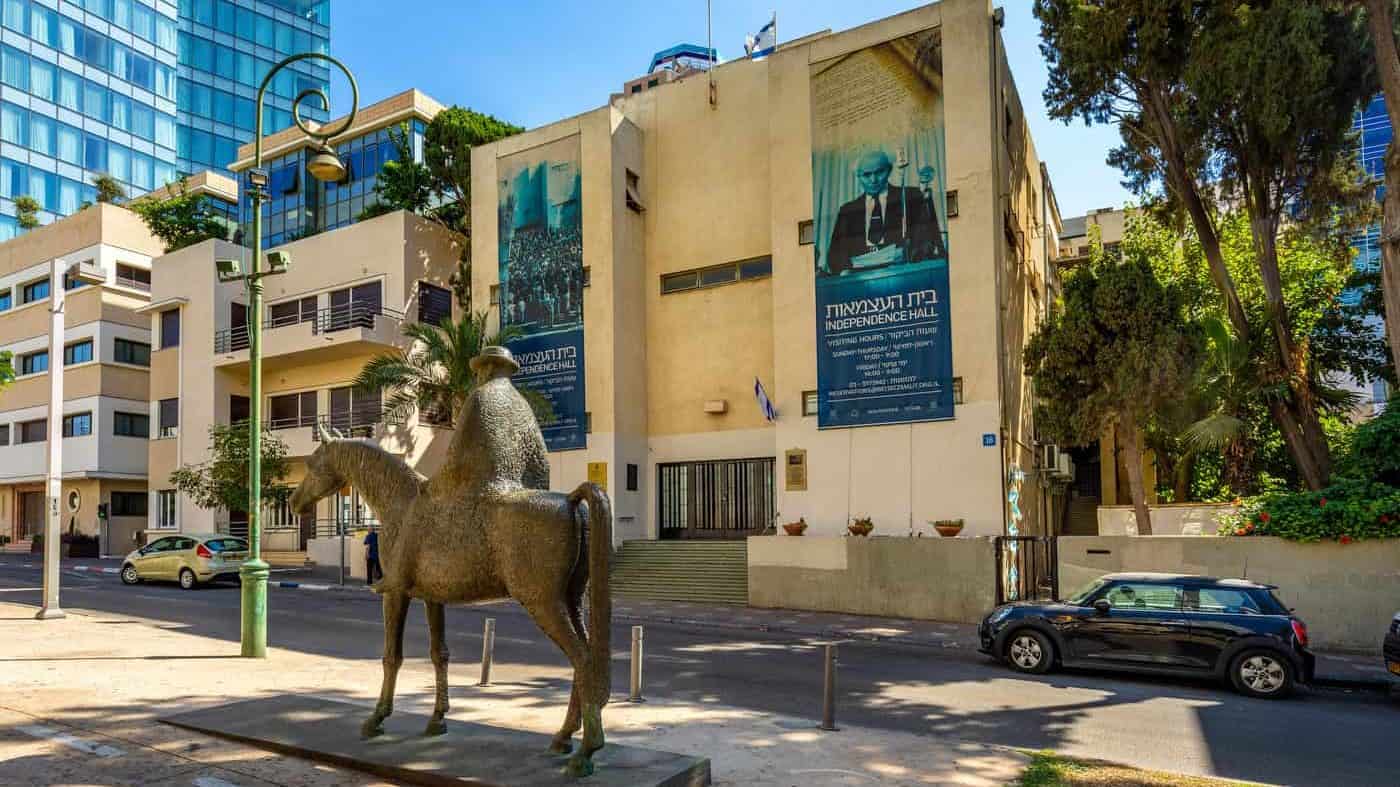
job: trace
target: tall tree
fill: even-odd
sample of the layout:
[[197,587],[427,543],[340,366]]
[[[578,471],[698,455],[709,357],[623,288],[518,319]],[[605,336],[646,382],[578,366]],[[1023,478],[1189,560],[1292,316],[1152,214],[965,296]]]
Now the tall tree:
[[126,199],[125,189],[119,180],[107,173],[99,173],[94,178],[93,184],[96,190],[96,203],[118,204]]
[[1155,198],[1157,183],[1166,185],[1166,208],[1190,217],[1237,338],[1249,342],[1251,327],[1221,252],[1214,195],[1227,195],[1247,208],[1254,231],[1256,260],[1271,311],[1267,325],[1273,340],[1271,378],[1284,384],[1284,394],[1268,403],[1294,461],[1309,487],[1321,488],[1330,476],[1330,453],[1312,389],[1307,347],[1291,340],[1290,317],[1281,290],[1276,249],[1285,209],[1293,212],[1292,219],[1317,224],[1347,219],[1334,208],[1356,206],[1357,183],[1346,132],[1357,97],[1368,89],[1364,41],[1358,43],[1354,19],[1301,0],[1039,0],[1035,8],[1042,23],[1042,48],[1052,67],[1046,99],[1054,116],[1119,123],[1125,143],[1110,156],[1139,193]]
[[171,184],[168,197],[145,196],[131,202],[126,206],[141,217],[151,233],[163,241],[167,253],[196,244],[209,239],[228,240],[231,236],[232,230],[224,219],[211,210],[204,195],[189,191],[184,179]]
[[1125,248],[1123,263],[1103,259],[1075,271],[1065,284],[1063,302],[1053,306],[1048,319],[1031,338],[1025,351],[1026,372],[1033,377],[1039,398],[1037,423],[1052,441],[1081,445],[1100,439],[1111,428],[1117,428],[1124,441],[1124,455],[1139,534],[1153,533],[1143,477],[1143,433],[1154,415],[1181,397],[1190,375],[1196,350],[1193,330],[1183,316],[1180,291],[1160,284],[1146,258]]
[[[185,465],[170,473],[170,483],[198,507],[208,510],[247,511],[250,503],[249,486],[249,462],[251,455],[247,423],[229,425],[215,424],[210,427],[209,459],[202,463]],[[290,493],[284,484],[289,468],[286,445],[272,432],[265,427],[261,439],[261,475],[262,501],[278,500]]]
[[[469,363],[487,346],[500,345],[520,335],[517,328],[509,327],[495,336],[488,333],[488,313],[480,312],[457,320],[446,318],[438,325],[414,322],[403,325],[404,335],[411,340],[410,348],[381,354],[368,361],[353,383],[360,390],[383,392],[385,413],[403,419],[416,410],[422,418],[442,423],[454,423],[461,407],[478,383]],[[531,389],[522,388],[521,392],[530,403],[542,424],[552,420],[552,411],[547,399]]]

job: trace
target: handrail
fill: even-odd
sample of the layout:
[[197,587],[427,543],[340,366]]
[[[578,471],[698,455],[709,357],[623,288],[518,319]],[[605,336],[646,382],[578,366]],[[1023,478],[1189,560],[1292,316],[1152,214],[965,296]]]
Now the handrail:
[[[306,322],[313,322],[313,334],[325,334],[353,328],[374,328],[378,318],[386,318],[401,323],[405,318],[405,313],[400,311],[381,306],[376,307],[361,303],[353,303],[343,306],[334,306],[318,310],[311,316],[301,314],[277,319],[268,318],[263,321],[263,329],[268,330],[296,325]],[[249,345],[249,333],[247,325],[216,331],[214,337],[214,353],[226,353],[247,349]]]

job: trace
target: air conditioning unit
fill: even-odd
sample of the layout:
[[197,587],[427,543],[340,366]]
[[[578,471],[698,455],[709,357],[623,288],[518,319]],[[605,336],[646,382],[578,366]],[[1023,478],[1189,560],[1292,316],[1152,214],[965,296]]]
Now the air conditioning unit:
[[1068,453],[1060,452],[1058,455],[1058,461],[1052,474],[1055,477],[1068,480],[1074,478],[1074,464]]

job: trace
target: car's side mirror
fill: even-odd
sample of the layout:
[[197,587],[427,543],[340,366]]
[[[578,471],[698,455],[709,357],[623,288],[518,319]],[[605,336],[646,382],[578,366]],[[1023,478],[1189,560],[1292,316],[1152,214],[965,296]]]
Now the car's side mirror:
[[1111,604],[1105,599],[1098,599],[1093,603],[1093,607],[1098,614],[1107,614],[1111,609]]

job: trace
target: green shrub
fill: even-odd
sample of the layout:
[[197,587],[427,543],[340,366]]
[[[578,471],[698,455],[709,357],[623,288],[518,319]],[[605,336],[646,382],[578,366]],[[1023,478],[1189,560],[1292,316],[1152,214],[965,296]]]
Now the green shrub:
[[1226,536],[1275,536],[1301,542],[1333,540],[1346,544],[1356,540],[1400,537],[1400,488],[1373,481],[1346,480],[1335,484],[1319,492],[1270,492],[1243,501],[1238,514],[1223,519],[1220,534]]
[[1380,415],[1357,426],[1352,436],[1350,453],[1343,460],[1339,471],[1350,477],[1361,479],[1371,479],[1400,488],[1400,406],[1388,409]]

